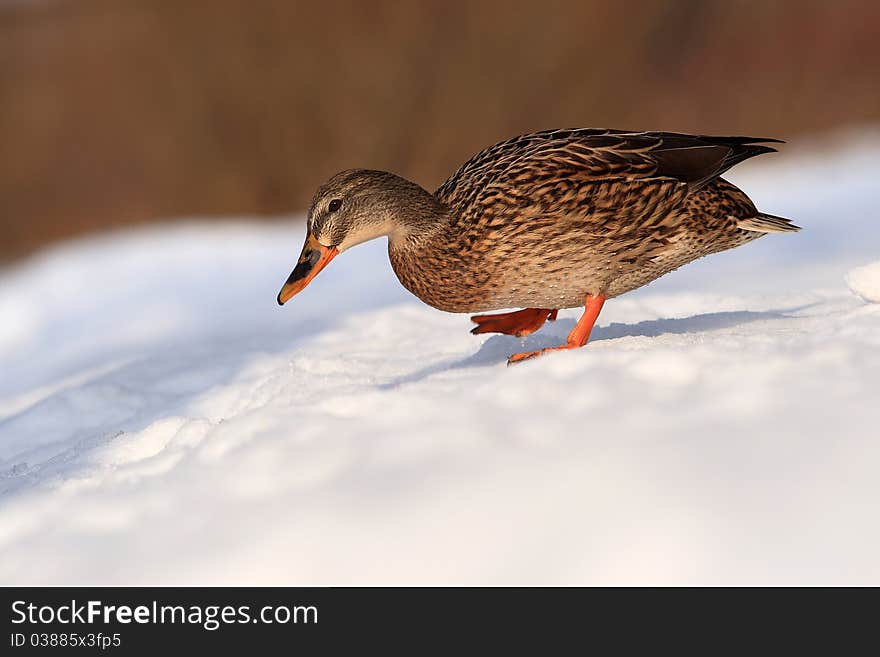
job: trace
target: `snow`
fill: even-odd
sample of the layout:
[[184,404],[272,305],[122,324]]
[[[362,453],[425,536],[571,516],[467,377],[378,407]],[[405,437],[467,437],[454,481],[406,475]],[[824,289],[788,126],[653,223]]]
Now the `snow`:
[[848,273],[846,279],[851,291],[867,302],[880,303],[880,261],[856,268]]
[[379,241],[338,257],[304,292],[280,309],[274,299],[303,242],[301,225],[185,223],[66,243],[0,272],[0,584],[880,584],[880,404],[880,306],[878,302],[880,223],[874,204],[880,136],[865,132],[833,152],[794,147],[732,174],[763,210],[795,219],[804,232],[775,236],[708,258],[607,304],[588,348],[506,367],[507,354],[562,342],[578,313],[570,310],[529,338],[470,336],[468,319],[423,306],[398,285]]

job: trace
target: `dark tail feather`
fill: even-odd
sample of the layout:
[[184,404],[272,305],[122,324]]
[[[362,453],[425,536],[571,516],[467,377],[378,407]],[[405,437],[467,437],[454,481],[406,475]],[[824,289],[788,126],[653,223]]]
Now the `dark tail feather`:
[[729,155],[724,158],[718,175],[722,174],[737,164],[756,156],[768,153],[777,152],[777,149],[769,146],[750,144],[744,144],[742,145],[734,145],[730,147],[731,151]]
[[781,140],[750,137],[733,137],[691,136],[674,133],[656,133],[661,141],[662,147],[651,152],[658,165],[657,174],[676,178],[688,183],[692,191],[698,189],[708,181],[721,175],[734,166],[746,160],[759,155],[776,152],[775,148],[765,145],[759,142],[780,143]]
[[785,141],[780,139],[759,137],[733,136],[709,136],[703,135],[696,138],[713,143],[717,143],[730,146],[767,143],[785,143]]

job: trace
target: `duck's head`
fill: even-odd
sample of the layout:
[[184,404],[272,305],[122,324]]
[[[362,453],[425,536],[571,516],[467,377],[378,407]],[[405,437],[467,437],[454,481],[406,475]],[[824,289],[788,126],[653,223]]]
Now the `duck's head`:
[[340,172],[332,177],[317,190],[308,211],[306,239],[297,263],[278,295],[278,303],[283,304],[306,287],[317,274],[338,254],[356,245],[381,236],[388,236],[392,239],[405,237],[412,227],[403,219],[408,215],[419,213],[419,207],[438,203],[433,196],[416,184],[389,172],[358,169]]

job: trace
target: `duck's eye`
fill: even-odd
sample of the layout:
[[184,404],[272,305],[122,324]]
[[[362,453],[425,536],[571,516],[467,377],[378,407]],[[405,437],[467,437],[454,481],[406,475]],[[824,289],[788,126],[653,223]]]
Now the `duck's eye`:
[[342,201],[339,199],[334,199],[330,201],[328,207],[328,211],[332,213],[337,211],[341,207]]

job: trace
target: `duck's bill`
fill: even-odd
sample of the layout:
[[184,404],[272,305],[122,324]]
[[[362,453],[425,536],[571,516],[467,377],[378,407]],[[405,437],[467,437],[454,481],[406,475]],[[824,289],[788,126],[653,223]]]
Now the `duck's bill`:
[[280,306],[305,288],[311,281],[338,253],[337,249],[333,247],[326,247],[320,243],[311,234],[307,238],[297,264],[279,293],[277,299]]

